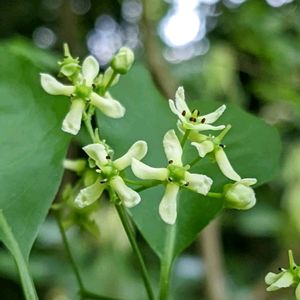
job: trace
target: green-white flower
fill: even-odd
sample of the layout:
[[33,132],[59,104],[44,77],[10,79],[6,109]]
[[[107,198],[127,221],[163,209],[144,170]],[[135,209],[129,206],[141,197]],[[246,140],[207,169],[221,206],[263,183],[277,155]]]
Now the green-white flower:
[[120,74],[125,74],[128,72],[132,65],[134,61],[134,54],[132,50],[127,47],[122,47],[118,52],[113,58],[111,64],[112,69],[116,72]]
[[270,286],[267,289],[267,291],[275,291],[282,288],[286,288],[292,286],[297,286],[295,291],[296,299],[300,300],[300,268],[299,266],[295,264],[292,251],[290,249],[289,251],[289,265],[290,263],[289,269],[280,268],[280,273],[276,274],[277,273],[270,272],[266,275],[265,280],[266,284]]
[[208,193],[212,184],[212,179],[204,175],[198,174],[188,173],[189,165],[183,166],[182,159],[182,148],[174,130],[170,130],[164,135],[163,143],[164,151],[168,160],[169,164],[167,168],[153,168],[141,162],[136,159],[132,159],[132,163],[131,167],[134,174],[139,178],[146,180],[158,180],[166,183],[166,189],[159,206],[159,213],[163,221],[169,224],[173,224],[176,222],[177,214],[177,197],[180,187],[184,187],[198,193],[205,195]]
[[143,158],[147,151],[147,144],[143,141],[138,141],[132,145],[126,154],[119,158],[113,161],[107,151],[103,144],[90,144],[82,148],[96,164],[96,172],[98,173],[97,180],[91,185],[81,190],[74,202],[80,207],[84,207],[93,203],[101,196],[104,190],[109,188],[115,192],[126,207],[132,207],[138,204],[141,199],[138,193],[127,186],[120,175],[120,172],[129,166],[133,158],[139,160]]
[[46,92],[52,95],[64,95],[71,98],[71,107],[64,120],[62,126],[62,130],[71,134],[75,135],[80,131],[82,117],[88,103],[92,104],[100,110],[106,115],[113,118],[119,118],[125,115],[125,108],[116,100],[111,97],[109,93],[107,93],[102,97],[94,91],[94,82],[99,72],[99,65],[96,59],[92,56],[88,56],[83,62],[81,72],[73,85],[65,85],[56,80],[54,77],[48,74],[41,74],[41,85]]
[[256,201],[255,193],[254,191],[250,186],[255,184],[258,181],[254,178],[247,178],[239,180],[237,183],[225,185],[224,190],[224,206],[227,208],[237,209],[242,210],[246,210],[251,208],[255,205]]
[[216,126],[210,125],[213,123],[221,116],[226,108],[225,104],[221,106],[216,110],[209,114],[204,115],[200,115],[200,112],[196,109],[191,111],[187,105],[185,100],[185,96],[183,87],[179,87],[176,92],[175,100],[169,100],[169,105],[171,110],[174,114],[178,116],[179,120],[179,126],[184,130],[188,129],[191,130],[201,131],[208,130],[221,130],[225,128],[225,125]]
[[193,131],[189,134],[189,139],[193,142],[190,144],[196,148],[200,157],[203,158],[209,153],[213,153],[216,161],[222,173],[228,178],[235,181],[240,181],[241,179],[240,175],[235,171],[230,162],[224,150],[225,145],[221,143],[224,137],[230,129],[232,125],[227,125],[225,129],[216,137],[210,135],[208,136],[201,134],[197,132]]

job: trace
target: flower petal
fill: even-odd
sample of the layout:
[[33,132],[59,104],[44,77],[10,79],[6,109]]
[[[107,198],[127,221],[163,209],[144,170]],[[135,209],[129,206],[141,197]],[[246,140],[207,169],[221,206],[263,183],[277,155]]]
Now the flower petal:
[[90,144],[82,148],[88,154],[88,156],[94,160],[99,168],[104,165],[107,164],[108,161],[106,157],[108,155],[104,145],[97,143],[99,144]]
[[87,206],[95,202],[102,194],[106,186],[106,184],[102,184],[97,180],[95,183],[81,190],[75,200],[75,204],[82,208]]
[[196,148],[200,157],[202,157],[202,158],[206,156],[206,154],[212,152],[214,149],[214,143],[212,141],[208,140],[205,141],[200,143],[193,142],[190,144]]
[[133,207],[137,205],[141,200],[140,195],[135,191],[128,187],[120,176],[114,176],[110,181],[110,186],[112,187],[126,207]]
[[163,181],[167,180],[169,172],[166,168],[154,168],[147,165],[141,162],[134,158],[132,160],[131,167],[133,172],[135,176],[141,179],[148,180],[158,180]]
[[185,113],[187,114],[184,116],[182,114],[182,112],[181,112],[177,109],[173,100],[169,99],[169,106],[172,112],[176,115],[177,115],[177,116],[182,123],[184,123],[188,122],[185,116],[190,116],[189,115],[189,113]]
[[198,174],[194,174],[187,172],[186,172],[185,176],[185,180],[189,183],[187,187],[189,189],[196,192],[201,194],[206,195],[209,191],[213,182],[213,180],[207,176],[206,175]]
[[221,106],[213,112],[206,115],[203,115],[202,118],[205,118],[205,122],[209,124],[213,123],[222,115],[226,108],[226,105],[223,105]]
[[239,182],[247,186],[249,186],[253,185],[257,183],[257,179],[255,178],[243,178],[245,179],[241,179]]
[[267,289],[267,291],[274,291],[281,288],[285,288],[291,286],[294,282],[294,278],[292,274],[288,271],[286,271],[282,273],[279,279],[278,279],[270,285]]
[[187,115],[191,115],[191,113],[186,103],[185,98],[184,88],[183,87],[179,87],[176,92],[175,97],[175,105],[179,113],[182,114],[183,111],[185,111]]
[[131,164],[132,158],[137,158],[135,159],[140,160],[146,155],[147,151],[147,143],[144,141],[137,141],[132,145],[126,154],[114,161],[114,165],[118,170],[122,170],[129,166]]
[[176,222],[177,214],[177,195],[179,190],[179,186],[175,184],[171,183],[167,183],[166,190],[164,195],[159,205],[159,212],[160,216],[165,223],[169,224],[173,224]]
[[75,87],[74,86],[70,86],[64,85],[62,84],[58,81],[52,76],[48,74],[41,73],[41,84],[44,90],[48,93],[52,95],[62,95],[69,96],[75,91]]
[[69,111],[65,117],[62,124],[62,130],[73,135],[77,135],[81,127],[81,122],[83,113],[85,109],[85,103],[83,100],[79,99],[76,99],[72,100],[71,106]]
[[179,141],[177,136],[176,135],[174,130],[169,130],[165,135],[163,141],[163,145],[166,156],[169,162],[171,159],[174,163],[174,165],[181,166],[182,166],[182,159],[181,161],[182,153],[182,148]]
[[189,123],[185,123],[184,126],[187,129],[202,131],[209,130],[217,131],[218,130],[223,130],[225,127],[225,125],[214,126],[209,124],[195,123],[197,124]]
[[218,147],[218,148],[215,152],[215,157],[218,165],[221,171],[226,177],[235,181],[240,181],[241,179],[241,178],[236,172],[231,165],[222,147]]
[[78,173],[80,173],[84,171],[86,167],[87,163],[88,162],[84,159],[77,159],[73,160],[69,159],[65,159],[63,163],[63,167],[68,170]]
[[118,101],[108,97],[102,97],[94,92],[92,92],[90,97],[91,101],[91,103],[104,113],[106,115],[112,118],[120,118],[124,116],[125,112],[125,108]]
[[271,285],[282,276],[282,273],[278,273],[278,274],[271,272],[269,272],[265,277],[265,282],[267,285]]
[[92,85],[94,80],[98,74],[99,72],[99,65],[97,60],[92,56],[88,56],[83,62],[82,67],[82,73],[88,87]]

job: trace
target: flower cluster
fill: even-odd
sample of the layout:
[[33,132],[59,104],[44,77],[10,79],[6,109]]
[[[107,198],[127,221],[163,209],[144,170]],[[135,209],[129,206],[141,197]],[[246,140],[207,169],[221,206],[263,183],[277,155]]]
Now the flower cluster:
[[288,269],[280,268],[280,273],[276,274],[277,273],[270,272],[266,275],[265,280],[266,284],[270,286],[267,289],[267,291],[275,291],[282,288],[286,288],[292,286],[296,286],[295,294],[297,300],[300,300],[300,266],[296,265],[294,261],[293,254],[291,250],[289,250],[289,267]]
[[[175,100],[169,100],[170,109],[178,117],[177,126],[182,136],[181,140],[173,129],[166,132],[163,139],[163,147],[168,162],[165,167],[155,168],[147,165],[140,161],[146,155],[147,145],[145,141],[138,141],[131,146],[127,153],[117,159],[113,160],[113,150],[95,133],[91,127],[91,118],[97,108],[104,114],[112,118],[119,118],[125,115],[125,109],[120,102],[112,98],[108,91],[110,87],[118,82],[120,74],[125,74],[133,64],[134,58],[132,51],[125,47],[121,48],[112,60],[110,66],[103,74],[99,73],[99,64],[93,56],[88,56],[80,66],[79,58],[73,58],[65,44],[65,57],[60,63],[60,76],[66,78],[72,84],[66,85],[62,84],[49,74],[41,74],[41,84],[45,91],[53,95],[63,95],[69,97],[71,104],[70,109],[63,121],[62,130],[71,134],[76,135],[79,131],[83,119],[86,124],[93,141],[83,148],[88,157],[88,164],[81,161],[65,161],[65,167],[77,172],[82,178],[83,174],[88,174],[89,180],[83,180],[84,184],[75,198],[75,204],[81,208],[90,205],[99,199],[106,189],[112,201],[119,201],[127,207],[132,207],[138,204],[141,200],[139,193],[125,184],[127,180],[123,171],[130,166],[135,176],[143,180],[151,180],[165,185],[165,191],[159,205],[158,212],[163,221],[168,224],[175,224],[177,216],[177,200],[180,189],[184,188],[205,196],[209,194],[214,179],[202,174],[188,172],[191,166],[182,162],[184,145],[188,140],[198,153],[197,160],[203,158],[208,154],[213,156],[220,170],[226,177],[235,182],[225,185],[221,195],[224,199],[224,206],[228,208],[241,209],[250,209],[256,202],[254,191],[250,186],[256,183],[256,178],[246,178],[242,179],[232,166],[224,150],[225,145],[221,142],[230,129],[230,125],[213,125],[221,116],[226,108],[225,104],[207,115],[201,115],[198,109],[190,110],[185,100],[184,89],[179,87],[175,96]],[[206,131],[221,131],[217,136],[203,134]]]

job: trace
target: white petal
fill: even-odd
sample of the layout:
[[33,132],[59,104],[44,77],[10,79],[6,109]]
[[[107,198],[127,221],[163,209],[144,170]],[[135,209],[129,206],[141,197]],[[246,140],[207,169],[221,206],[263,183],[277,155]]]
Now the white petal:
[[124,116],[125,112],[125,108],[116,100],[102,97],[97,94],[93,92],[92,92],[90,97],[91,101],[91,103],[104,113],[106,115],[112,118],[120,118]]
[[141,162],[134,158],[132,160],[131,167],[133,172],[135,176],[141,179],[148,180],[158,180],[163,181],[167,180],[169,172],[166,168],[153,168]]
[[195,123],[197,124],[189,123],[185,123],[184,126],[186,129],[199,130],[197,131],[213,130],[213,131],[222,130],[225,128],[225,125],[214,126],[209,124]]
[[144,141],[137,141],[132,145],[126,154],[114,161],[114,165],[118,170],[122,170],[129,166],[131,164],[132,158],[134,158],[138,160],[140,160],[146,155],[147,151],[147,143]]
[[107,164],[108,161],[106,157],[108,155],[104,145],[100,144],[90,144],[84,147],[83,148],[83,149],[88,155],[90,157],[94,160],[95,160],[96,164],[101,168],[101,166]]
[[166,156],[169,162],[171,160],[173,161],[174,165],[181,166],[182,166],[182,159],[181,161],[182,153],[182,148],[179,141],[177,136],[176,135],[174,130],[169,130],[165,135],[163,141],[163,145]]
[[79,99],[74,99],[71,104],[69,112],[68,112],[63,121],[62,126],[62,130],[71,134],[76,135],[79,131],[81,127],[81,122],[83,113],[85,109],[85,103],[83,100]]
[[120,176],[114,176],[110,181],[110,186],[112,187],[126,207],[133,207],[137,205],[141,200],[140,196],[138,193],[127,186],[126,185],[123,180]]
[[177,195],[179,190],[179,186],[175,184],[171,183],[167,184],[165,193],[159,205],[159,212],[160,216],[165,223],[169,224],[173,224],[176,222],[177,214]]
[[213,112],[209,114],[205,115],[202,116],[202,119],[205,118],[205,122],[209,124],[213,123],[222,115],[226,108],[226,105],[223,105],[221,106]]
[[41,76],[41,84],[44,90],[48,93],[52,95],[62,95],[69,96],[75,91],[75,87],[74,86],[70,86],[64,85],[62,84],[58,81],[52,76],[51,75],[42,73]]
[[206,154],[212,152],[214,149],[214,143],[211,141],[208,140],[200,143],[193,142],[190,144],[196,148],[200,157],[202,157],[202,158],[206,156]]
[[236,172],[231,165],[222,147],[219,147],[215,152],[215,157],[218,165],[222,173],[228,178],[235,181],[240,181],[241,179],[241,178]]
[[106,186],[106,184],[102,184],[97,180],[95,183],[81,190],[75,200],[75,202],[78,206],[82,208],[87,206],[95,202],[101,196],[103,191]]
[[183,87],[179,87],[176,92],[175,97],[175,105],[180,114],[184,111],[186,112],[186,114],[190,115],[191,113],[186,103],[185,98],[184,88]]
[[63,163],[63,167],[68,170],[73,171],[79,173],[83,172],[85,170],[87,163],[88,162],[84,159],[77,159],[73,160],[69,159],[65,159]]
[[185,180],[189,183],[187,187],[187,188],[191,190],[201,194],[206,195],[209,191],[213,182],[213,180],[207,176],[199,174],[194,174],[187,172],[186,171]]
[[83,62],[82,67],[82,72],[83,76],[86,81],[86,85],[89,86],[91,86],[94,80],[98,74],[99,72],[99,65],[96,59],[92,56],[88,56]]
[[291,286],[294,282],[293,276],[289,271],[285,271],[280,278],[273,283],[270,287],[272,287],[272,286],[277,289],[281,288],[285,288]]
[[255,178],[245,178],[243,179],[242,179],[238,182],[243,184],[245,184],[243,185],[249,186],[253,185],[257,183],[257,179]]
[[272,284],[282,276],[282,273],[277,274],[272,272],[269,272],[265,277],[265,282],[267,285],[271,285]]

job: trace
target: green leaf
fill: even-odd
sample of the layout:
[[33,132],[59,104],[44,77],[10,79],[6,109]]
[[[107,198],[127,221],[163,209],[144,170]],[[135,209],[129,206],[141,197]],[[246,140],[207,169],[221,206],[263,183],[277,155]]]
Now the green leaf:
[[[113,96],[125,105],[127,112],[124,119],[112,120],[99,113],[98,118],[101,134],[115,149],[117,157],[126,151],[134,141],[141,139],[147,141],[149,150],[144,162],[154,167],[164,167],[168,164],[163,151],[162,140],[166,131],[176,127],[176,118],[171,112],[167,102],[156,90],[146,70],[141,66],[135,66],[120,82],[112,92]],[[178,204],[178,218],[175,227],[175,236],[172,242],[170,255],[170,243],[166,242],[166,234],[170,226],[163,223],[158,214],[158,206],[164,191],[163,185],[142,192],[142,202],[136,207],[130,210],[136,224],[143,235],[158,256],[162,259],[165,255],[174,258],[192,242],[200,231],[221,211],[223,204],[221,199],[211,199],[187,190],[182,190]],[[216,124],[232,124],[233,127],[223,141],[227,146],[225,150],[234,167],[242,177],[256,177],[261,184],[270,180],[278,168],[280,148],[280,142],[276,130],[261,120],[245,112],[237,107],[230,105],[220,120]],[[221,173],[215,163],[211,163],[208,156],[190,171],[208,175],[215,180],[211,191],[220,192],[223,184],[230,182]],[[211,111],[222,104],[214,102],[191,101],[189,105],[193,108],[197,108],[204,114]],[[186,145],[187,152],[184,158],[184,163],[190,163],[198,154],[193,147]]]
[[[11,230],[13,236],[23,256],[27,259],[31,248],[37,234],[40,224],[44,221],[59,186],[63,172],[62,161],[66,153],[69,137],[60,130],[62,120],[68,108],[68,99],[47,95],[40,86],[39,75],[41,71],[45,72],[44,64],[39,68],[33,63],[34,57],[38,51],[28,43],[22,51],[20,43],[19,51],[11,50],[16,48],[9,43],[0,45],[0,54],[2,58],[0,62],[0,126],[1,130],[0,141],[1,146],[0,151],[0,208]],[[1,237],[5,245],[9,248],[9,242],[5,235]],[[28,59],[29,49],[32,49],[32,58]]]

